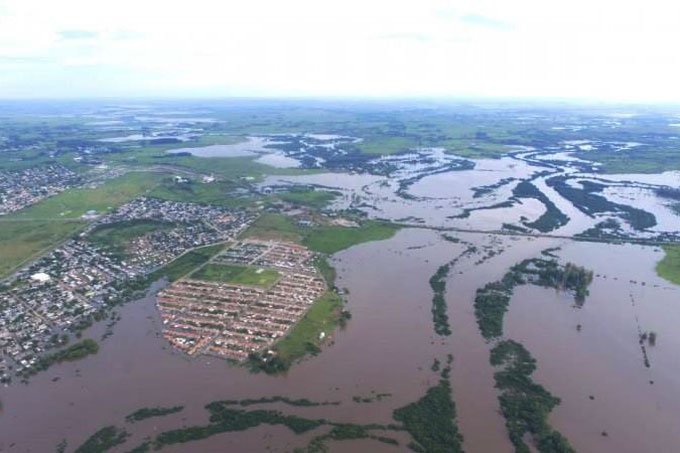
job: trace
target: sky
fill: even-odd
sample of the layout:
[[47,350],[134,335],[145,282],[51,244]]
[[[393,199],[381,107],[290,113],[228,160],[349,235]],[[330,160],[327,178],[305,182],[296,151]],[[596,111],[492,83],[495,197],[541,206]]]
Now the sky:
[[0,0],[0,98],[164,97],[359,97],[440,98],[473,97],[590,99],[609,101],[680,102],[680,2],[669,0],[448,0],[163,0]]

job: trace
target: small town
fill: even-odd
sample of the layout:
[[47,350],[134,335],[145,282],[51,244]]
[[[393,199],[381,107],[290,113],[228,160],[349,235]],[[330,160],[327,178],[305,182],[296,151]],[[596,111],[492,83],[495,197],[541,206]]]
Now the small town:
[[[9,381],[12,374],[20,374],[31,369],[48,349],[65,344],[71,334],[77,333],[91,323],[93,315],[104,311],[127,295],[127,284],[141,278],[194,248],[234,240],[255,218],[251,212],[187,203],[182,203],[139,197],[110,214],[101,217],[92,223],[76,238],[68,240],[50,253],[15,273],[0,292],[0,380]],[[156,228],[132,239],[123,252],[111,250],[94,239],[98,230],[149,220],[159,222],[164,228]]]
[[314,254],[303,246],[285,242],[269,242],[249,240],[238,243],[216,256],[211,262],[216,265],[246,266],[260,273],[275,271],[278,275],[272,285],[268,287],[200,280],[191,276],[173,284],[158,295],[157,302],[163,320],[165,337],[178,349],[190,355],[206,354],[239,361],[245,360],[251,353],[266,350],[285,335],[302,317],[315,300],[325,292],[326,284],[312,264]]
[[34,167],[19,171],[0,171],[0,216],[19,210],[36,203],[43,199],[57,194],[80,183],[81,179],[79,175],[59,164],[52,164],[44,167]]

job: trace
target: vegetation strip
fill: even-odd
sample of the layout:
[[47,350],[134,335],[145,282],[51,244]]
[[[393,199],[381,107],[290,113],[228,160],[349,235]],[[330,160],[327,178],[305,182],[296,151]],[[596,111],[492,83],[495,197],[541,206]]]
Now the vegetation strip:
[[560,403],[560,399],[554,396],[543,387],[533,382],[530,376],[536,369],[536,362],[522,345],[512,340],[506,340],[497,344],[491,351],[490,361],[493,366],[501,368],[494,375],[496,386],[501,392],[499,398],[502,412],[505,418],[510,439],[518,453],[528,453],[532,450],[525,444],[525,435],[531,435],[539,452],[544,453],[570,453],[574,452],[567,439],[558,432],[550,427],[547,420],[551,411]]
[[83,358],[89,355],[98,353],[99,347],[98,343],[91,339],[85,339],[66,348],[39,358],[34,366],[26,368],[23,372],[21,376],[26,377],[47,369],[54,364],[66,361],[75,361]]
[[518,198],[532,198],[541,202],[546,208],[546,212],[541,215],[538,219],[532,222],[524,221],[521,223],[530,228],[535,229],[543,233],[547,233],[567,224],[570,220],[568,216],[558,209],[556,205],[541,191],[533,184],[527,181],[521,181],[513,190],[513,197]]
[[125,442],[129,435],[125,430],[114,426],[108,426],[101,429],[91,436],[79,447],[73,453],[102,453]]
[[131,422],[135,422],[144,420],[149,418],[156,417],[164,416],[172,414],[177,413],[183,410],[184,406],[173,406],[175,407],[162,408],[164,407],[148,408],[143,408],[136,411],[125,417],[126,421]]
[[435,333],[444,336],[449,336],[451,332],[448,318],[446,301],[444,296],[446,292],[446,281],[450,268],[450,264],[446,264],[439,267],[435,274],[428,280],[433,291],[432,306],[432,313]]
[[518,285],[530,283],[541,286],[573,291],[577,305],[582,305],[588,293],[587,287],[591,283],[593,276],[592,272],[570,263],[564,266],[559,265],[557,261],[538,258],[524,260],[511,268],[500,281],[492,282],[477,290],[474,305],[477,322],[483,337],[489,339],[500,337],[503,332],[503,319],[508,307],[514,288]]

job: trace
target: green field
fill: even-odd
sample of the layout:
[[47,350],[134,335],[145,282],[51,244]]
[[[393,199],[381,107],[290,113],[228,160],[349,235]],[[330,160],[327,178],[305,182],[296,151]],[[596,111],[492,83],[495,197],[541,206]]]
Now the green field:
[[0,222],[0,278],[8,276],[14,269],[20,266],[30,258],[46,252],[57,244],[66,239],[85,226],[85,222],[72,220],[64,221],[35,220],[31,221],[8,221],[3,218]]
[[378,221],[366,221],[356,228],[336,226],[298,227],[291,218],[278,214],[264,214],[246,232],[246,237],[256,237],[264,239],[275,239],[299,242],[314,251],[331,254],[360,243],[388,239],[395,234],[399,227]]
[[313,208],[320,209],[324,208],[330,204],[340,194],[337,192],[318,190],[291,190],[291,191],[279,194],[278,197],[282,200],[298,205],[308,206]]
[[261,239],[290,241],[295,242],[300,242],[302,238],[302,232],[301,228],[294,224],[290,217],[279,214],[266,213],[259,217],[245,232],[245,237],[256,237]]
[[149,283],[164,277],[171,281],[175,281],[185,276],[200,266],[207,262],[224,248],[226,244],[218,244],[199,248],[189,251],[166,265],[150,274],[145,280]]
[[275,348],[283,362],[289,365],[295,360],[309,353],[313,353],[317,352],[321,341],[319,336],[322,331],[327,335],[331,334],[337,326],[339,317],[339,312],[342,307],[342,301],[338,295],[329,291],[319,298],[295,327],[291,330],[289,334],[276,344]]
[[192,180],[186,183],[177,183],[171,178],[165,178],[160,184],[151,191],[149,195],[153,197],[172,201],[198,203],[230,207],[237,207],[247,205],[253,202],[256,199],[252,197],[236,197],[230,196],[231,192],[240,187],[238,184],[230,181],[217,181],[208,184]]
[[664,258],[657,264],[656,269],[658,275],[667,280],[675,284],[680,285],[680,245],[667,245],[663,247],[665,254]]
[[95,189],[72,189],[44,200],[32,206],[0,218],[0,277],[6,276],[13,270],[27,261],[49,250],[84,227],[87,222],[80,219],[82,215],[89,210],[103,212],[122,204],[149,190],[157,184],[159,175],[148,173],[131,173],[109,181]]
[[148,193],[160,182],[161,174],[146,172],[133,172],[111,180],[95,188],[80,188],[67,190],[55,196],[46,199],[32,206],[5,217],[7,219],[55,219],[74,218],[78,219],[89,210],[95,210],[99,213],[104,213],[125,203],[140,195]]
[[332,254],[360,243],[383,240],[391,238],[399,228],[389,224],[373,221],[366,221],[357,228],[351,228],[336,226],[323,226],[312,229],[305,237],[303,241],[304,245],[315,251],[330,254]]
[[101,247],[106,248],[115,253],[124,253],[126,249],[132,240],[145,234],[153,231],[166,230],[172,228],[174,224],[152,220],[140,219],[141,220],[124,221],[100,226],[96,228],[88,235],[88,239]]
[[266,287],[272,286],[278,279],[280,275],[277,271],[272,269],[249,267],[213,263],[209,263],[192,273],[190,277],[194,279],[229,283],[243,285]]

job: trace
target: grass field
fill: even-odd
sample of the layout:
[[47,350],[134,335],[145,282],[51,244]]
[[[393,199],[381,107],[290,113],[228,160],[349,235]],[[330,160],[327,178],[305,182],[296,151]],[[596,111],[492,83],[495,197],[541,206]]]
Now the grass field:
[[365,242],[388,239],[394,235],[399,228],[390,224],[374,221],[364,221],[359,228],[352,228],[336,226],[299,227],[288,217],[278,214],[264,214],[246,232],[246,237],[257,237],[263,239],[274,239],[298,242],[317,252],[332,254],[357,244]]
[[13,270],[34,256],[46,251],[72,235],[85,226],[85,222],[72,220],[66,221],[35,220],[25,221],[12,221],[0,220],[0,279],[8,276]]
[[380,222],[372,221],[368,221],[361,224],[360,228],[350,228],[335,226],[323,226],[311,229],[311,231],[304,237],[303,244],[315,251],[330,254],[332,254],[360,243],[383,240],[391,238],[397,231],[398,227]]
[[261,239],[290,241],[299,243],[302,239],[302,232],[300,227],[296,226],[290,218],[283,215],[267,213],[259,217],[245,232],[245,237],[256,237]]
[[67,190],[55,196],[46,199],[34,205],[12,214],[4,217],[6,219],[65,219],[79,218],[89,210],[95,210],[102,213],[117,207],[138,196],[150,192],[160,181],[161,175],[155,173],[141,172],[133,172],[111,180],[96,188],[80,188]]
[[280,357],[285,363],[289,364],[293,361],[309,353],[317,352],[321,341],[318,337],[322,331],[327,335],[331,334],[337,326],[340,311],[342,307],[342,301],[338,295],[329,291],[319,298],[295,327],[291,330],[289,334],[276,344],[275,348],[278,352]]
[[264,287],[266,288],[272,286],[278,279],[280,275],[276,270],[223,264],[209,263],[192,273],[190,277],[194,279],[229,283],[243,285]]
[[339,194],[339,192],[326,191],[322,190],[292,190],[289,192],[278,194],[279,198],[284,201],[299,205],[307,206],[318,209],[326,208]]
[[158,181],[159,175],[147,173],[131,173],[112,180],[94,189],[71,189],[14,213],[0,217],[0,277],[5,277],[20,265],[55,246],[84,227],[88,222],[81,220],[82,214],[92,209],[102,212],[120,205],[151,189]]
[[150,196],[173,201],[199,203],[230,207],[237,207],[246,205],[251,203],[256,199],[252,197],[237,198],[229,195],[229,193],[238,187],[235,183],[227,181],[216,181],[209,184],[193,181],[178,184],[170,178],[166,178],[156,187],[150,192]]
[[89,234],[88,239],[100,246],[108,249],[116,253],[123,253],[132,240],[152,231],[165,230],[172,228],[173,224],[169,223],[152,220],[140,219],[141,220],[126,221],[103,225],[96,228]]
[[667,280],[675,284],[680,285],[680,246],[676,245],[668,245],[663,247],[666,254],[662,260],[657,264],[656,269],[658,275]]
[[217,245],[208,246],[191,250],[160,269],[159,269],[148,275],[147,281],[152,282],[164,277],[171,281],[175,281],[183,277],[210,260],[211,258],[224,249],[225,244],[215,244]]

